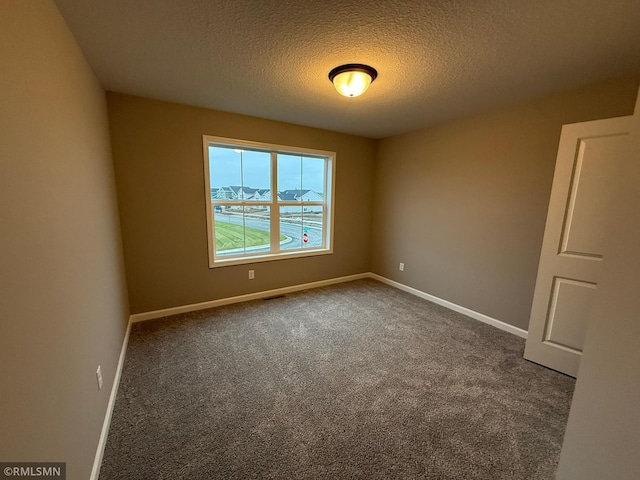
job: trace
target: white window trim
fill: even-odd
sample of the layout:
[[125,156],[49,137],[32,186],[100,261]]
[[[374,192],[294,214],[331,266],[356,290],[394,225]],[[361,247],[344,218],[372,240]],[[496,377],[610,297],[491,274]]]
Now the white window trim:
[[[336,160],[336,152],[259,142],[207,135],[203,135],[203,152],[207,238],[209,268],[213,268],[321,255],[332,254],[333,248]],[[246,253],[241,257],[216,256],[215,250],[213,213],[211,195],[211,185],[209,173],[209,146],[213,144],[231,147],[242,147],[272,152],[271,169],[271,199],[269,203],[262,201],[234,200],[230,199],[220,203],[231,204],[270,206],[271,230],[271,245],[276,245],[277,252]],[[277,197],[277,162],[274,158],[273,153],[280,154],[305,155],[325,158],[325,200],[321,202],[316,201],[310,202],[278,202]],[[324,206],[323,213],[323,223],[325,229],[322,248],[298,250],[279,250],[279,228],[273,228],[273,225],[279,225],[280,206],[312,206],[314,205]]]

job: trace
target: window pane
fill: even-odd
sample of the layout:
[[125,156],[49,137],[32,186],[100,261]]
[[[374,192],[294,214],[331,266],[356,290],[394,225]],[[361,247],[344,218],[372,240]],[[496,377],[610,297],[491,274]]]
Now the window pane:
[[324,201],[325,170],[325,159],[319,158],[289,155],[285,154],[278,154],[278,200],[287,202]]
[[302,182],[301,182],[303,193],[302,201],[323,201],[324,194],[325,160],[320,158],[302,157]]
[[268,252],[270,248],[270,211],[268,206],[250,206],[244,207],[236,205],[215,205],[213,208],[215,243],[216,256],[237,255],[248,253]]
[[242,165],[242,176],[243,180],[242,185],[241,199],[253,201],[270,201],[271,175],[271,155],[267,152],[241,151]]
[[302,182],[301,172],[302,174],[302,157],[284,154],[278,154],[277,159],[278,163],[277,167],[278,177],[278,197],[280,201],[303,201],[300,194]]
[[[239,153],[230,148],[211,146],[209,148],[209,164],[211,192],[212,199],[224,200],[225,199],[237,199],[237,192],[242,183],[241,168],[241,158]],[[231,187],[236,186],[235,192]]]
[[288,250],[306,248],[318,248],[322,247],[323,241],[323,207],[312,205],[310,206],[280,206],[280,233],[286,237],[281,244],[281,250]]
[[211,192],[211,199],[223,200],[234,199],[232,200],[270,201],[271,193],[271,155],[267,152],[257,152],[228,147],[209,146],[209,161]]
[[303,216],[302,206],[280,206],[280,233],[286,237],[281,243],[281,250],[285,250],[298,249],[302,248],[303,227],[302,222]]
[[303,206],[303,215],[302,244],[303,248],[318,248],[322,247],[323,241],[323,207],[321,206],[309,205],[311,206]]

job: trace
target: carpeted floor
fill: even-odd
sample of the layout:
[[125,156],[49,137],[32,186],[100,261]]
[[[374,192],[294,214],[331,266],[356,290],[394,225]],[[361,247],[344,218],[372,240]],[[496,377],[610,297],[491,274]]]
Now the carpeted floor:
[[547,479],[554,478],[575,380],[523,360],[524,340],[373,280],[365,280],[313,290],[140,323],[133,326],[100,476],[100,480],[121,479]]

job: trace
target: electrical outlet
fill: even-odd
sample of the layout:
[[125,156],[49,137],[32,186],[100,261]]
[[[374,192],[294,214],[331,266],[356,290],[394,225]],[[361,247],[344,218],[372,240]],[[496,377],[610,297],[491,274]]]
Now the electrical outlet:
[[399,269],[400,271],[404,271],[404,263],[400,263],[399,265]]
[[97,369],[96,374],[98,385],[98,389],[101,390],[103,381],[102,378],[101,370],[101,366],[99,365]]
[[254,271],[255,270],[249,270],[248,273],[248,277],[249,279],[253,279],[255,278]]

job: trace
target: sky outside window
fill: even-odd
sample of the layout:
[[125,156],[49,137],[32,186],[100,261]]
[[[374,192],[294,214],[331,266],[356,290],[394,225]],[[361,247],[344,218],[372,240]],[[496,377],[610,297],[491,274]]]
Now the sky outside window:
[[[244,150],[222,147],[209,146],[211,188],[217,188],[231,186],[242,186],[259,189],[271,189],[270,153]],[[324,189],[324,159],[294,155],[278,154],[278,191],[306,189],[321,193]]]

